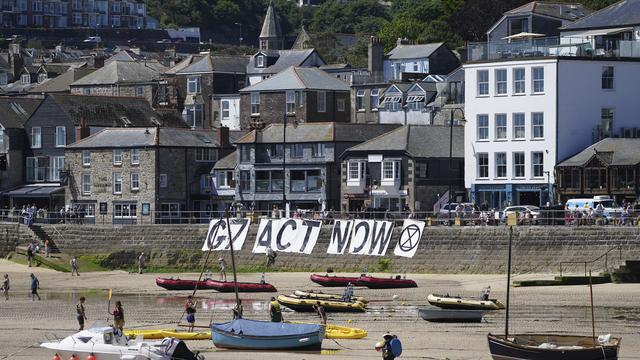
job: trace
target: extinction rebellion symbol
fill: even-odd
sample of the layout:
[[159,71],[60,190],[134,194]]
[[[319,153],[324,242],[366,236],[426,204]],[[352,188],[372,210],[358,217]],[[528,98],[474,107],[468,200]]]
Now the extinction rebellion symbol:
[[419,244],[420,238],[420,229],[416,224],[412,224],[407,226],[402,230],[399,242],[399,246],[402,251],[408,252],[415,248]]

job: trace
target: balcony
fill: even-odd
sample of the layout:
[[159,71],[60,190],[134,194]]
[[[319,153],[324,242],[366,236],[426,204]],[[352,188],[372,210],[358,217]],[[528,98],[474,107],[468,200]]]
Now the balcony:
[[584,37],[549,37],[507,41],[484,42],[468,43],[468,62],[479,61],[539,57],[555,57],[559,56],[572,57],[603,58],[635,58],[640,57],[640,43],[635,41],[611,39],[600,36],[593,36],[594,41]]
[[56,168],[48,167],[27,167],[26,180],[28,182],[56,182],[60,180],[60,169]]

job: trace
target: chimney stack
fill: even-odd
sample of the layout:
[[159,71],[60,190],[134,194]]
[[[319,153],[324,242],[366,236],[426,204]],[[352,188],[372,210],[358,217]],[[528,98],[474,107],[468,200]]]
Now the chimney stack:
[[81,140],[90,136],[90,129],[88,126],[86,119],[82,118],[78,127],[76,127],[76,141],[77,141]]
[[372,82],[383,82],[383,77],[384,47],[382,43],[378,37],[371,36],[369,40],[368,49],[368,68]]
[[227,127],[222,126],[217,129],[216,136],[216,141],[217,145],[221,148],[227,148],[230,146],[229,139],[229,128]]

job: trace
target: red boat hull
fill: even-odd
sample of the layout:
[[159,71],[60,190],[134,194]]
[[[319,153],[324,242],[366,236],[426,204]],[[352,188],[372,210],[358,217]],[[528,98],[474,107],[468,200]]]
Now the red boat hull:
[[[277,290],[272,284],[266,283],[258,283],[238,282],[238,292],[277,292]],[[213,289],[219,292],[235,292],[235,283],[232,281],[220,281],[208,279],[206,282],[209,289]]]
[[418,287],[415,281],[408,279],[385,278],[381,278],[370,276],[361,276],[358,280],[358,285],[363,286],[374,289],[381,289],[404,288],[409,288]]
[[205,290],[208,289],[212,289],[207,285],[207,281],[188,280],[182,279],[174,279],[157,277],[156,280],[157,285],[164,288],[168,290],[194,290],[197,284],[197,288]]
[[359,277],[345,277],[333,276],[313,274],[310,276],[310,280],[322,286],[329,287],[343,287],[350,283],[354,286],[358,284]]

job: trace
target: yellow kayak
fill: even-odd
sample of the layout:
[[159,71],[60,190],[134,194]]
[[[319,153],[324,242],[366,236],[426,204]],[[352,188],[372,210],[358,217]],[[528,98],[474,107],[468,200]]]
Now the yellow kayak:
[[129,337],[134,338],[141,335],[146,339],[162,339],[168,337],[170,337],[182,340],[211,340],[211,331],[195,332],[188,332],[180,331],[169,329],[154,329],[152,330],[125,330],[125,335]]
[[[315,299],[342,301],[342,295],[337,294],[333,294],[321,292],[317,292],[312,290],[306,291],[295,290],[293,295],[300,298]],[[366,304],[368,302],[365,298],[356,296],[351,296],[352,301],[358,301]]]
[[[368,332],[362,329],[343,326],[331,324],[325,324],[325,338],[330,339],[360,339],[364,338],[368,336]],[[290,322],[293,323],[311,324],[312,323],[298,322]]]
[[319,305],[323,306],[326,312],[366,312],[366,304],[358,301],[352,302],[345,302],[341,301],[304,299],[290,296],[281,295],[276,299],[280,304],[289,308],[295,311],[304,312],[314,312],[313,305]]

